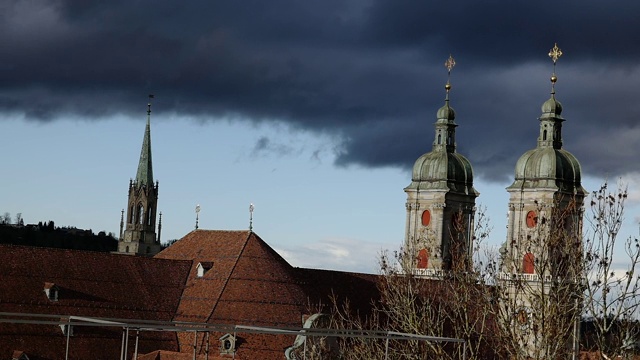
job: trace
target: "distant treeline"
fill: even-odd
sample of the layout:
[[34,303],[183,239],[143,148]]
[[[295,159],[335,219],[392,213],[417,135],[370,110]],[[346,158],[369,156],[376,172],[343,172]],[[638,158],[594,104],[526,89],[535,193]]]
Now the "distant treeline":
[[7,224],[0,221],[0,243],[19,245],[83,250],[100,251],[108,252],[117,250],[118,242],[116,238],[111,234],[107,235],[105,232],[101,232],[96,235],[90,230],[86,230],[69,227],[55,227],[54,221],[40,222],[38,224],[22,225],[19,221],[15,224]]

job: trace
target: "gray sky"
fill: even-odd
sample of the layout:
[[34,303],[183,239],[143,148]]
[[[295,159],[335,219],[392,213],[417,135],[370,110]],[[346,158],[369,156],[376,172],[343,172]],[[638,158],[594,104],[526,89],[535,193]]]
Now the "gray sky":
[[[403,243],[405,214],[403,188],[410,183],[410,168],[420,155],[431,150],[437,109],[444,104],[447,73],[444,63],[451,53],[457,62],[452,74],[451,104],[456,111],[458,151],[470,159],[475,172],[475,186],[494,226],[493,246],[505,241],[506,186],[510,186],[517,157],[536,145],[540,107],[549,98],[552,63],[547,54],[557,41],[564,54],[557,64],[556,98],[564,104],[564,145],[582,164],[587,190],[596,190],[601,179],[613,180],[624,174],[633,187],[640,172],[640,100],[640,21],[640,3],[628,1],[432,1],[376,0],[110,1],[53,1],[3,0],[0,4],[0,150],[5,155],[0,183],[0,212],[23,213],[27,224],[54,219],[57,224],[117,232],[129,179],[135,174],[146,117],[147,94],[155,94],[152,130],[154,174],[160,182],[159,210],[163,212],[162,240],[177,239],[193,229],[195,204],[201,204],[200,226],[211,229],[247,229],[249,202],[256,203],[254,229],[294,265],[375,272],[375,256],[382,248],[395,249]],[[630,231],[637,233],[637,211],[629,213]],[[633,191],[629,199],[640,204],[640,193]]]
[[[450,53],[457,59],[452,78],[452,105],[457,112],[459,150],[470,158],[478,175],[501,181],[510,176],[517,156],[534,144],[540,106],[548,97],[552,64],[546,54],[556,41],[566,54],[559,60],[557,94],[565,109],[565,144],[581,161],[584,168],[592,174],[613,175],[639,166],[635,159],[640,146],[631,133],[637,133],[639,79],[636,65],[640,40],[640,2],[571,1],[547,2],[464,1],[456,3],[436,1],[185,1],[65,1],[37,2],[5,0],[0,7],[0,72],[0,111],[22,113],[31,121],[53,121],[71,114],[90,119],[137,112],[142,97],[151,92],[163,99],[165,110],[210,121],[224,115],[254,122],[287,122],[295,128],[331,135],[339,139],[337,165],[390,166],[407,167],[431,145],[435,111],[443,102],[446,73],[443,63]],[[257,149],[270,141],[266,138],[256,144]]]

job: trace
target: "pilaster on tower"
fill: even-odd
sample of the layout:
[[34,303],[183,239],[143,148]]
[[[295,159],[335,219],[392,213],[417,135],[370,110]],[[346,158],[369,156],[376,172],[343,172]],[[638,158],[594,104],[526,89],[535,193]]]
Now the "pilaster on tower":
[[466,269],[469,264],[474,221],[475,199],[479,194],[473,187],[473,172],[470,161],[456,151],[456,134],[455,111],[450,105],[450,75],[455,63],[451,55],[445,64],[448,71],[448,78],[445,88],[446,92],[445,103],[437,112],[437,119],[435,125],[435,134],[432,150],[418,158],[413,167],[411,184],[404,189],[407,195],[407,214],[405,230],[404,265],[405,269],[421,275],[432,275],[444,270]]
[[147,121],[135,180],[129,180],[128,201],[125,230],[123,236],[119,239],[118,252],[126,254],[153,256],[161,250],[161,246],[155,231],[158,191],[158,181],[154,185],[152,163],[150,125],[151,111],[151,100],[154,96],[150,94],[147,112]]

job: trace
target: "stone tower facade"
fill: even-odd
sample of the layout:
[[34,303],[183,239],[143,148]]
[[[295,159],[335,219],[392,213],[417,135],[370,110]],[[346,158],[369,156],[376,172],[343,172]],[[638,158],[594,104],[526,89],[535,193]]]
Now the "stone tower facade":
[[128,204],[125,217],[121,220],[120,237],[118,247],[118,253],[152,256],[159,252],[161,248],[159,239],[156,235],[156,222],[158,191],[158,183],[153,180],[150,126],[151,103],[148,103],[147,120],[140,157],[135,180],[130,180],[128,194]]
[[[501,281],[503,314],[513,322],[514,335],[522,352],[522,358],[541,359],[551,357],[552,345],[567,341],[564,351],[570,352],[573,347],[579,310],[576,285],[580,275],[581,244],[583,204],[586,191],[581,184],[581,167],[575,156],[562,148],[562,105],[555,97],[555,85],[557,78],[554,73],[551,78],[552,86],[551,98],[543,103],[537,146],[523,154],[516,163],[514,183],[506,189],[509,193],[508,226],[506,242],[501,249]],[[555,331],[565,331],[555,339],[548,337],[553,333],[543,327],[552,325]],[[555,63],[561,53],[556,45],[550,54]]]
[[[407,196],[406,209],[407,213],[405,231],[405,267],[420,275],[431,275],[443,270],[449,270],[461,266],[467,266],[470,254],[473,235],[475,200],[479,193],[473,188],[473,172],[470,161],[456,151],[456,136],[455,110],[450,106],[449,95],[451,85],[447,81],[445,105],[438,110],[435,126],[435,136],[431,151],[420,156],[414,164],[411,184],[404,189]],[[451,57],[445,65],[451,70],[455,63]]]

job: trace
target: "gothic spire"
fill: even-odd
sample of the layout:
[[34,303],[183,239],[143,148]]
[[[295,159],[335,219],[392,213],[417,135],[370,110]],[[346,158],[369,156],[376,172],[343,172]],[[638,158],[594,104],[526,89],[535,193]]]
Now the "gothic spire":
[[136,178],[136,182],[138,185],[153,186],[152,156],[151,151],[150,121],[151,107],[151,100],[154,96],[149,94],[149,99],[147,115],[147,122],[144,135],[143,141],[137,173]]

